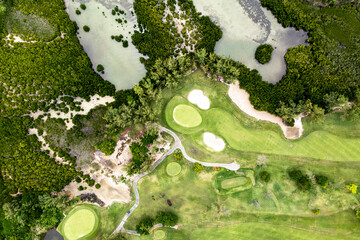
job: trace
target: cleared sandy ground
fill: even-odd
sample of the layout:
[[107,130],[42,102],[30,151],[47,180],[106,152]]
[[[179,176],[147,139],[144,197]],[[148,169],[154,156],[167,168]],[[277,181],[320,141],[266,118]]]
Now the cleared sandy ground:
[[223,150],[225,147],[225,142],[221,138],[216,136],[213,134],[209,132],[205,132],[203,135],[203,139],[204,143],[214,151],[218,152]]
[[259,111],[254,108],[249,99],[249,94],[244,90],[239,88],[239,82],[235,82],[237,83],[229,85],[228,95],[232,100],[242,111],[258,120],[262,120],[271,122],[279,125],[283,131],[284,135],[287,139],[296,139],[301,137],[303,132],[303,128],[301,120],[301,115],[295,119],[295,123],[294,127],[287,126],[283,123],[281,118],[264,111]]
[[208,97],[203,94],[203,91],[197,89],[193,89],[188,95],[187,99],[192,103],[196,105],[201,109],[206,110],[210,108],[210,101]]

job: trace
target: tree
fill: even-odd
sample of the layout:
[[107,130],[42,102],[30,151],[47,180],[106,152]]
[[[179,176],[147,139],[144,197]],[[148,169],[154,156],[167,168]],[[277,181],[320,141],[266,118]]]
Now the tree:
[[85,32],[89,32],[90,30],[90,29],[86,24],[85,26],[84,24],[83,29]]
[[122,43],[123,47],[126,48],[130,45],[129,44],[127,40],[123,40]]
[[104,74],[104,66],[102,64],[98,64],[96,69],[99,73],[100,72]]
[[141,235],[148,235],[151,228],[153,227],[154,223],[154,219],[151,219],[153,218],[146,216],[148,217],[143,218],[136,226],[136,231]]
[[328,178],[325,176],[319,175],[315,175],[315,179],[317,183],[318,184],[324,188],[326,188],[328,184]]
[[162,226],[174,226],[176,225],[178,221],[178,217],[175,213],[171,212],[159,212],[156,216],[155,218],[157,223],[160,223],[164,225]]
[[116,147],[117,143],[115,140],[111,139],[107,139],[103,141],[102,141],[95,146],[96,149],[98,149],[103,152],[107,156],[112,154],[115,150],[114,148]]
[[84,4],[80,4],[80,8],[83,10],[86,10],[86,5]]
[[340,94],[336,92],[332,92],[328,94],[325,94],[324,99],[325,104],[326,104],[327,111],[331,111],[332,109],[336,107],[340,107],[342,108],[347,105],[348,99],[348,98],[343,95]]
[[312,211],[315,215],[319,215],[320,213],[320,209],[313,209]]
[[266,171],[261,171],[259,175],[261,180],[267,183],[270,181],[271,177],[270,173]]
[[80,13],[82,12],[78,9],[76,9],[75,13],[78,15],[82,14]]
[[255,58],[259,63],[263,64],[268,63],[271,59],[271,55],[273,50],[274,50],[272,46],[268,44],[261,44],[256,50],[255,54]]
[[196,173],[200,173],[203,169],[203,165],[197,162],[195,162],[193,169]]

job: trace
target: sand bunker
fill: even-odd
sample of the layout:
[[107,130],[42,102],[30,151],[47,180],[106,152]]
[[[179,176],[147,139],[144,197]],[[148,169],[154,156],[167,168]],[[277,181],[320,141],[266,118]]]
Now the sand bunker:
[[284,135],[287,139],[296,139],[301,137],[303,132],[303,128],[301,120],[301,116],[296,117],[294,127],[290,127],[284,124],[281,118],[264,111],[259,111],[254,108],[249,99],[250,95],[244,90],[239,88],[239,82],[236,82],[236,84],[231,84],[229,88],[228,94],[232,101],[244,112],[252,117],[256,118],[258,120],[262,120],[271,122],[279,125],[283,131]]
[[192,90],[189,94],[187,99],[192,103],[196,105],[201,109],[206,110],[210,108],[210,101],[208,97],[203,94],[203,91],[199,90]]
[[225,148],[225,144],[224,140],[218,137],[211,133],[207,132],[206,131],[203,135],[203,140],[206,145],[212,149],[217,152],[221,151]]

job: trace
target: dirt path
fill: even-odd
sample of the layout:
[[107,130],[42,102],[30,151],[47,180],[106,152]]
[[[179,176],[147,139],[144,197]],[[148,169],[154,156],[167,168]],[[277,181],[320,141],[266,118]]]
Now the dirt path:
[[165,132],[169,134],[174,138],[175,142],[173,147],[167,152],[157,161],[154,164],[150,172],[146,172],[139,175],[135,178],[133,185],[133,187],[136,198],[135,204],[133,206],[126,214],[121,222],[113,233],[114,234],[118,233],[122,230],[124,225],[129,217],[138,206],[140,201],[140,198],[139,193],[137,187],[138,181],[143,177],[147,175],[154,170],[157,166],[177,149],[180,149],[185,159],[189,161],[194,163],[196,162],[208,167],[220,167],[228,169],[232,171],[237,171],[240,167],[240,165],[235,162],[234,162],[230,164],[212,163],[202,162],[194,159],[187,155],[187,154],[178,136],[172,131],[164,127],[160,126],[158,126],[160,131]]
[[229,85],[228,95],[235,104],[244,112],[250,116],[256,118],[257,120],[261,120],[268,121],[272,123],[277,124],[281,127],[285,137],[288,139],[297,139],[301,137],[303,133],[303,128],[300,116],[295,119],[294,127],[290,127],[284,124],[281,118],[264,111],[259,111],[254,108],[249,99],[250,95],[244,90],[239,88],[239,82],[235,82],[237,83]]

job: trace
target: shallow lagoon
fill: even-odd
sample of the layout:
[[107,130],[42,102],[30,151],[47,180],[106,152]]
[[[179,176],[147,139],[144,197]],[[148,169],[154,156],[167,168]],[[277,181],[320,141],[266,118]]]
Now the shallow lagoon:
[[[210,16],[212,20],[219,24],[223,32],[223,38],[216,44],[215,53],[237,60],[243,63],[248,67],[252,69],[257,69],[262,76],[264,80],[273,83],[278,82],[286,72],[286,66],[284,58],[288,48],[297,46],[306,42],[307,34],[305,31],[297,31],[293,28],[283,28],[277,21],[271,12],[261,6],[258,0],[228,0],[224,1],[214,0],[193,0],[196,9],[204,15]],[[254,57],[256,49],[259,45],[265,43],[271,44],[274,48],[271,61],[264,65],[258,63]]]
[[[134,29],[134,24],[137,24],[136,16],[131,16],[131,11],[133,11],[132,0],[113,1],[105,0],[98,1],[94,0],[83,1],[75,0],[65,0],[66,10],[69,15],[71,20],[76,21],[79,28],[79,40],[85,51],[91,60],[95,69],[98,64],[102,64],[105,69],[105,73],[100,75],[105,79],[114,84],[117,90],[131,88],[145,76],[146,71],[139,59],[142,55],[137,50],[131,43],[131,35],[129,32],[133,33]],[[111,39],[111,35],[118,35],[122,34],[129,43],[128,47],[124,48],[121,43]],[[118,16],[112,16],[111,11],[117,4],[121,10],[126,11],[126,16],[122,15]],[[116,18],[126,19],[128,23],[121,25],[115,21]],[[90,32],[84,32],[83,28],[84,24],[90,27]],[[80,2],[86,4],[86,10],[80,9]],[[81,10],[81,14],[77,15],[74,11],[77,9]]]

